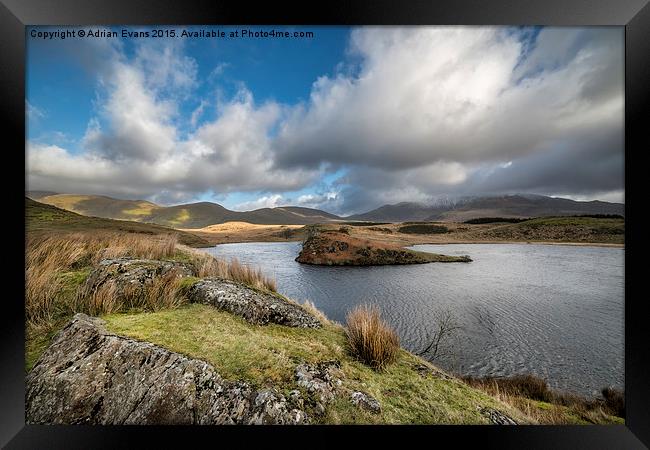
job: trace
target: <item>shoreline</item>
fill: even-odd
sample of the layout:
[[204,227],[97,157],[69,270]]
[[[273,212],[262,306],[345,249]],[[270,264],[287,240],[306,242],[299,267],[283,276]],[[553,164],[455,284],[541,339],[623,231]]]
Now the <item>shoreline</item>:
[[577,246],[600,247],[625,248],[625,244],[611,243],[572,242],[550,241],[489,241],[467,240],[469,241],[439,242],[431,242],[412,244],[408,246],[423,245],[442,245],[465,244],[517,244],[540,245],[556,245]]
[[[560,245],[586,247],[594,247],[625,248],[625,244],[612,243],[570,242],[546,241],[489,241],[467,240],[465,241],[428,242],[421,242],[409,244],[405,244],[402,248],[406,248],[418,245],[443,245],[466,244],[517,244],[540,245]],[[197,247],[200,248],[212,248],[219,245],[230,244],[253,243],[272,243],[295,242],[301,242],[303,239],[289,239],[285,240],[258,240],[254,241],[250,240],[240,240],[225,242],[219,242],[207,247]]]

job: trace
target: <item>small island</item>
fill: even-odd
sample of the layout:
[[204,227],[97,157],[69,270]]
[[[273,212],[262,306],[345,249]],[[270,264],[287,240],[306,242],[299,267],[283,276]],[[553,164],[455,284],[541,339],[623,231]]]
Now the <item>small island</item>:
[[295,261],[302,263],[317,265],[358,266],[384,265],[421,264],[435,262],[471,262],[471,258],[467,256],[452,256],[422,252],[406,249],[394,244],[369,240],[351,236],[348,228],[344,227],[337,229],[326,229],[316,226],[309,226],[307,239],[303,243],[302,249]]

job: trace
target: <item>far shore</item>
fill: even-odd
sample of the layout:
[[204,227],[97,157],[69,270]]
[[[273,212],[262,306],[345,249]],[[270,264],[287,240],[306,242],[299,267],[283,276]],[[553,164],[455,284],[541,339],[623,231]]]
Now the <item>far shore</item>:
[[[492,225],[477,225],[469,226],[465,224],[446,223],[452,232],[441,234],[408,234],[396,232],[400,224],[388,224],[377,227],[346,226],[356,236],[370,240],[399,246],[404,248],[416,245],[486,244],[517,244],[550,245],[625,248],[625,243],[609,242],[603,242],[546,240],[490,239],[487,235],[483,239],[479,232],[484,231],[496,226]],[[302,242],[306,237],[304,225],[261,225],[242,222],[229,222],[198,229],[183,228],[179,230],[193,234],[214,245],[233,243],[268,242]],[[342,225],[332,223],[320,225],[326,228],[336,229]]]
[[498,241],[476,240],[471,241],[457,241],[435,242],[430,242],[414,244],[412,245],[441,245],[464,244],[522,244],[545,245],[554,245],[577,246],[600,247],[605,247],[624,248],[626,244],[610,243],[573,242],[551,241]]
[[[435,242],[420,242],[413,244],[404,245],[404,247],[408,247],[416,245],[448,245],[471,244],[519,244],[542,245],[557,245],[570,246],[593,247],[625,248],[625,244],[607,243],[572,242],[527,241],[457,241]],[[215,242],[214,245],[261,242],[265,243],[280,242],[302,242],[302,239],[259,239],[257,240],[232,238],[227,241],[219,242]],[[212,246],[204,248],[211,248]]]

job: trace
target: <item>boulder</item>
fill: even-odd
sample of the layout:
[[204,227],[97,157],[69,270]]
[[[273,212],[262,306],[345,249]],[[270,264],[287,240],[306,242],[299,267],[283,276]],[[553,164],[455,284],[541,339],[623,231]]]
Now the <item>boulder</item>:
[[492,408],[485,407],[481,408],[480,412],[488,418],[492,424],[499,425],[517,425],[517,423],[510,417],[500,411]]
[[306,389],[315,402],[315,408],[316,412],[321,414],[325,412],[325,405],[333,400],[342,384],[343,372],[341,371],[339,361],[324,361],[313,365],[305,363],[299,364],[295,369],[295,378],[298,386]]
[[85,295],[89,295],[110,283],[114,285],[116,296],[140,296],[146,288],[152,284],[155,278],[171,275],[181,277],[191,276],[195,275],[195,269],[193,265],[187,263],[172,261],[141,259],[124,257],[113,259],[104,259],[95,267],[81,288],[81,292]]
[[224,380],[209,363],[175,353],[149,343],[141,342],[112,334],[105,329],[102,320],[78,313],[57,336],[26,377],[26,421],[30,424],[295,424],[309,423],[307,415],[272,389],[256,390],[246,383]]
[[367,394],[359,391],[351,393],[351,400],[354,405],[362,409],[364,409],[374,413],[381,413],[381,406],[378,400]]
[[289,301],[276,294],[260,291],[241,284],[219,278],[207,278],[194,283],[187,293],[188,297],[191,302],[210,305],[222,310],[241,316],[250,323],[262,325],[273,323],[292,327],[309,328],[318,328],[322,326],[321,322],[314,316],[297,304]]

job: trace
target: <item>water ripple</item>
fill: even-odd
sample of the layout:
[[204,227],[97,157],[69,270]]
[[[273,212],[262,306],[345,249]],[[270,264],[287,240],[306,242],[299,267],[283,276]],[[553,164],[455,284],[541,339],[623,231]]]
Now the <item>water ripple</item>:
[[469,264],[434,264],[402,266],[356,267],[327,267],[303,265],[293,261],[300,249],[300,243],[247,243],[221,245],[205,251],[220,257],[239,259],[242,263],[258,267],[276,278],[279,292],[300,301],[311,300],[333,320],[344,322],[346,312],[361,303],[373,303],[380,307],[386,320],[398,331],[404,347],[415,352],[424,349],[435,326],[436,312],[450,309],[463,328],[456,344],[451,344],[455,355],[435,362],[447,369],[473,376],[506,376],[521,373],[532,373],[546,378],[553,387],[590,395],[607,385],[623,387],[624,250],[617,248],[582,247],[519,244],[464,244],[415,246],[418,250],[455,255],[469,254],[474,261]]

